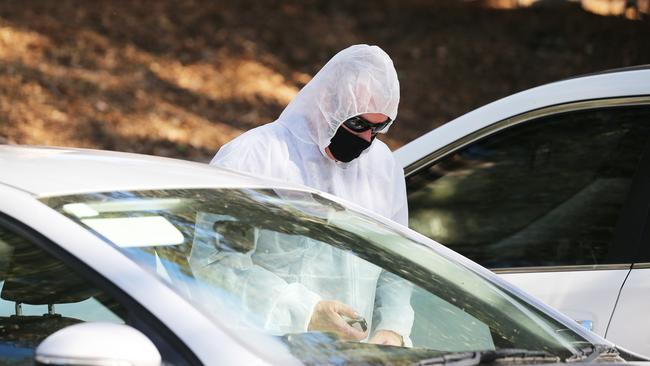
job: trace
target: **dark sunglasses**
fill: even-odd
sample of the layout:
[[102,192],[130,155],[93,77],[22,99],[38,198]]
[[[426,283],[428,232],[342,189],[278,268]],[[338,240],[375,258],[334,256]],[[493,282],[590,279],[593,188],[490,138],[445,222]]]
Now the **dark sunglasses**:
[[343,122],[344,125],[353,131],[358,132],[363,132],[370,129],[373,134],[376,134],[381,131],[389,125],[392,121],[389,117],[385,122],[377,123],[372,123],[367,121],[360,116],[356,116],[348,119]]

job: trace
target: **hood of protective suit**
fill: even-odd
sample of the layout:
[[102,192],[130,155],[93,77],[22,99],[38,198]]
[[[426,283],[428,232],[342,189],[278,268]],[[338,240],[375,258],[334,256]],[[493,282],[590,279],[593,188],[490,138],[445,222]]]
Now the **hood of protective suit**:
[[[325,149],[341,124],[348,118],[365,113],[382,113],[394,121],[397,114],[400,95],[398,77],[391,58],[378,46],[354,45],[339,52],[320,70],[308,84],[304,86],[279,117],[278,122],[282,124],[293,134],[304,142],[310,142],[316,144],[325,156]],[[388,126],[380,133],[386,133]]]

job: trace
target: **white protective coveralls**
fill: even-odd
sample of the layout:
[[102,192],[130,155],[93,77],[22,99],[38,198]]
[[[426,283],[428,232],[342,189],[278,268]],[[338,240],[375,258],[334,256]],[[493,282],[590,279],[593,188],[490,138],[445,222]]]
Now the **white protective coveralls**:
[[[344,120],[365,113],[381,113],[395,120],[400,96],[397,74],[390,57],[378,46],[354,45],[336,54],[295,97],[276,121],[248,131],[221,148],[211,162],[212,165],[279,179],[312,187],[356,203],[396,222],[407,225],[407,205],[403,169],[396,163],[389,148],[377,139],[357,158],[348,163],[336,162],[326,155],[325,149]],[[238,279],[231,272],[221,279],[231,278],[238,292],[247,292],[245,283],[256,282],[256,294],[240,294],[242,298],[251,300],[250,306],[256,314],[262,315],[269,332],[306,332],[315,304],[321,300],[338,300],[352,307],[368,321],[370,328],[391,330],[401,335],[407,346],[414,316],[410,303],[411,284],[354,256],[340,256],[339,250],[322,244],[306,244],[303,237],[291,245],[286,244],[293,238],[279,233],[259,233],[255,253],[247,257],[229,258],[229,266],[237,267]],[[193,252],[195,273],[210,267],[210,261],[204,254],[197,257]],[[298,248],[312,250],[312,255],[295,255]],[[262,287],[269,290],[262,297],[258,290]],[[248,267],[261,265],[264,269]]]

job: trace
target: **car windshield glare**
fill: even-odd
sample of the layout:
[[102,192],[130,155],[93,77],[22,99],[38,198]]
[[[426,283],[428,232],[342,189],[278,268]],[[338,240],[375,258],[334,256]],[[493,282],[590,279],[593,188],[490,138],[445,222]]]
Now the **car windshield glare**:
[[[335,356],[347,361],[364,362],[377,359],[410,362],[454,352],[517,349],[544,351],[563,359],[577,355],[588,342],[578,334],[513,294],[458,263],[405,235],[399,229],[311,192],[281,189],[220,188],[106,192],[41,198],[42,201],[117,248],[135,262],[160,278],[217,324],[228,328],[244,342],[251,330],[281,339],[295,356],[307,363],[322,363]],[[363,338],[351,339],[313,325],[316,305],[323,301],[333,301],[347,305],[363,318],[368,328]],[[381,330],[397,335],[404,347],[393,347],[370,344]]]

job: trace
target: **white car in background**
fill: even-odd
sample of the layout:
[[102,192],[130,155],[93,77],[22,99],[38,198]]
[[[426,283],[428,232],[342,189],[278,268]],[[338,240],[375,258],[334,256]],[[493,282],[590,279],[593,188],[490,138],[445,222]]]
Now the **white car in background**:
[[395,154],[405,169],[410,211],[410,227],[488,268],[607,339],[641,354],[650,355],[650,224],[650,66],[645,65],[569,79],[530,89],[499,100],[459,117],[400,148]]
[[[0,365],[125,365],[210,365],[303,364],[448,365],[569,363],[619,363],[631,360],[648,365],[648,360],[619,348],[521,291],[485,268],[415,232],[331,196],[310,189],[238,174],[197,163],[131,154],[74,149],[0,146]],[[340,341],[327,333],[313,332],[282,333],[254,310],[268,292],[255,281],[239,283],[237,270],[252,256],[264,257],[257,249],[265,236],[277,238],[282,261],[258,262],[257,273],[282,276],[282,269],[273,266],[306,255],[327,254],[376,272],[385,271],[402,278],[393,284],[409,288],[415,319],[410,336],[413,348]],[[327,280],[327,261],[321,261],[319,279]]]

